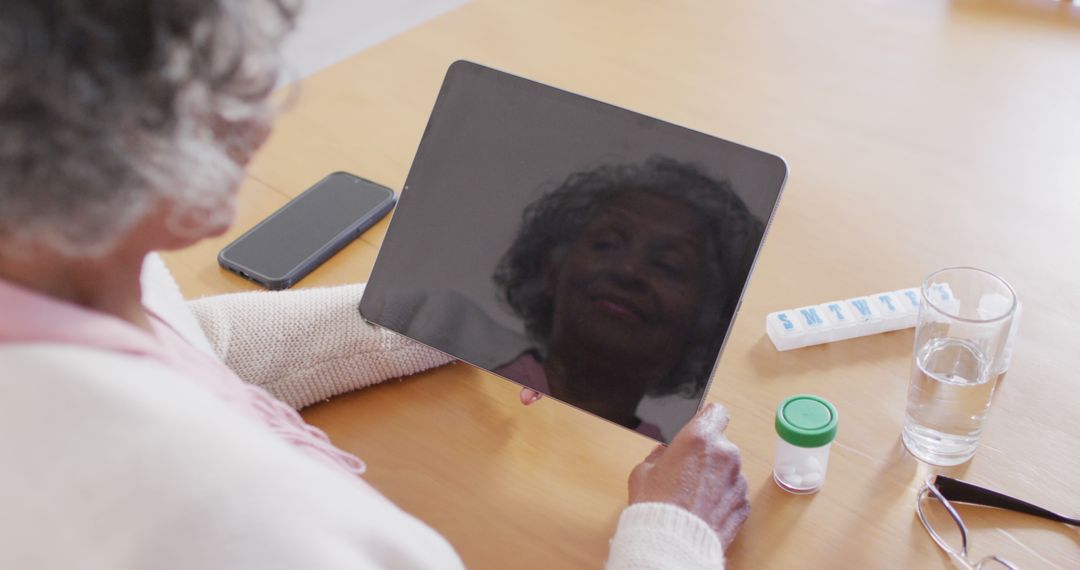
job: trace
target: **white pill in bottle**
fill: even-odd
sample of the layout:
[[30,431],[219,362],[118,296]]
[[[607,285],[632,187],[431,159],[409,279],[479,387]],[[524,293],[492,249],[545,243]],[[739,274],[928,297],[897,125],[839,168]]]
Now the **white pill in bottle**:
[[789,397],[781,402],[776,411],[775,428],[778,435],[773,474],[774,481],[784,490],[796,494],[806,494],[816,492],[824,483],[831,444],[837,433],[838,414],[834,406],[823,398],[812,395],[801,394]]

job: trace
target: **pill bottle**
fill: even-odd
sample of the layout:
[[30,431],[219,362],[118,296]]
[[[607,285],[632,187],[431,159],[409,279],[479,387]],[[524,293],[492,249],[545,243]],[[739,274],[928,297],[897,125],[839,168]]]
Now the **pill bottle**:
[[831,444],[837,432],[839,414],[831,403],[821,397],[802,394],[786,398],[778,406],[775,419],[775,428],[778,435],[773,477],[778,486],[791,493],[804,494],[816,492],[824,484]]

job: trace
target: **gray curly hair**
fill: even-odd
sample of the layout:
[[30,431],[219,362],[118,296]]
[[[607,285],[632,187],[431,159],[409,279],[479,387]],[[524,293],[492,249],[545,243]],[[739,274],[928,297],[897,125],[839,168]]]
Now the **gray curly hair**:
[[570,243],[576,240],[593,216],[614,196],[631,191],[645,192],[689,205],[706,222],[706,290],[689,350],[678,367],[651,388],[650,393],[657,396],[676,393],[688,397],[699,396],[707,385],[715,358],[721,347],[743,285],[750,271],[757,244],[763,238],[764,224],[746,208],[729,181],[711,178],[695,165],[661,156],[655,156],[639,164],[607,165],[571,174],[554,190],[544,195],[526,208],[518,235],[498,264],[493,279],[503,302],[524,321],[526,332],[545,349],[552,329],[554,301],[544,286],[546,261],[559,261]]
[[13,253],[34,242],[69,256],[96,256],[110,251],[125,232],[163,198],[184,206],[178,210],[206,212],[199,225],[221,224],[215,212],[240,181],[244,168],[234,157],[250,154],[273,115],[267,96],[277,82],[280,65],[279,45],[291,29],[299,6],[295,0],[4,0],[0,5],[0,248]]

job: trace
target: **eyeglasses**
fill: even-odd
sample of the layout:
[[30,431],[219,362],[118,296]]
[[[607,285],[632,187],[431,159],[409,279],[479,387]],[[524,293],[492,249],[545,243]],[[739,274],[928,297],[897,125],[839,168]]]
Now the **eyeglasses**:
[[937,545],[965,568],[971,570],[989,570],[1000,569],[1019,570],[1016,565],[997,555],[991,555],[973,563],[968,555],[968,530],[952,503],[940,491],[933,480],[928,478],[918,495],[917,502],[917,514],[925,529]]

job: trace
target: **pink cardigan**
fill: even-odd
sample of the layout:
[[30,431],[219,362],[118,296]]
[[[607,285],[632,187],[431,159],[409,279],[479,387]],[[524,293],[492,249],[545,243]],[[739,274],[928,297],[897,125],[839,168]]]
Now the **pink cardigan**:
[[[0,315],[0,343],[35,342],[66,343],[154,359],[180,372],[213,394],[238,412],[263,425],[276,435],[312,457],[356,476],[364,473],[365,465],[360,459],[333,446],[323,431],[305,423],[297,412],[259,387],[243,381],[219,360],[196,348],[154,313],[150,313],[154,334],[149,333],[117,318],[43,295],[0,280],[0,307],[6,307]],[[361,479],[357,478],[358,483],[370,489]]]

